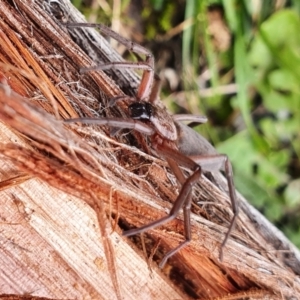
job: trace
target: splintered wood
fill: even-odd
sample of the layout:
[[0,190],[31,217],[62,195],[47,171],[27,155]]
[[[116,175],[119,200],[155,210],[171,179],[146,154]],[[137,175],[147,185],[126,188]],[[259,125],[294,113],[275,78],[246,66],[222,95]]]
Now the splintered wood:
[[121,59],[98,33],[90,29],[67,31],[59,22],[84,22],[82,16],[66,1],[37,1],[28,3],[24,0],[0,1],[0,160],[0,202],[0,292],[3,297],[45,297],[56,299],[276,299],[300,298],[300,256],[298,250],[279,232],[240,196],[241,209],[236,228],[224,250],[223,262],[218,261],[220,243],[226,234],[232,213],[225,182],[220,174],[214,174],[214,184],[204,176],[195,190],[194,211],[192,218],[192,243],[175,256],[162,271],[155,266],[167,251],[176,247],[183,238],[182,216],[144,236],[144,247],[154,261],[146,262],[139,238],[126,239],[121,236],[121,229],[115,224],[114,216],[124,228],[145,225],[167,214],[178,194],[178,186],[166,162],[152,155],[147,140],[142,135],[132,132],[111,137],[109,128],[97,126],[66,125],[60,120],[81,116],[89,117],[98,115],[127,117],[125,103],[109,108],[107,104],[111,98],[125,94],[134,95],[139,82],[138,75],[128,70],[108,70],[106,74],[100,71],[79,75],[79,68],[95,65],[95,58],[99,62],[117,61]]

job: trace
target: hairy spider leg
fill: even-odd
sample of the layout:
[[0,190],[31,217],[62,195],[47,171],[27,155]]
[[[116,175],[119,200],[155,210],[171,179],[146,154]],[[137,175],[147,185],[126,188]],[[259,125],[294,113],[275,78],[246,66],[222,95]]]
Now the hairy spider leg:
[[[191,220],[190,216],[191,212],[192,196],[192,188],[186,198],[183,208],[184,226],[184,232],[185,240],[176,247],[165,254],[164,258],[162,260],[159,264],[159,268],[163,268],[168,259],[179,251],[188,244],[191,240]],[[183,174],[177,163],[173,160],[169,158],[166,158],[167,161],[170,167],[175,175],[181,186],[183,186],[186,180],[186,179]]]
[[189,156],[190,158],[202,167],[202,170],[213,171],[219,171],[221,170],[225,172],[229,192],[229,196],[232,208],[233,213],[233,217],[230,223],[228,230],[222,243],[220,247],[219,259],[222,261],[223,257],[223,249],[228,240],[229,237],[235,226],[236,220],[239,212],[239,208],[236,193],[233,179],[233,175],[232,166],[229,160],[227,155],[223,154],[217,154],[213,155],[205,155],[207,156],[201,155]]
[[[220,246],[219,259],[223,261],[223,250],[235,226],[237,218],[239,212],[239,208],[234,184],[232,166],[226,154],[213,154],[209,155],[195,155],[187,157],[198,165],[202,170],[211,171],[218,171],[223,170],[226,176],[229,193],[229,197],[231,204],[233,213],[233,217],[230,222],[230,224],[224,239]],[[178,163],[190,168],[192,170],[196,168],[188,161],[186,156],[179,152],[168,148],[164,148],[159,152],[167,158],[168,163],[179,182],[180,182],[182,186],[185,180],[181,171],[178,165]],[[187,197],[183,207],[184,212],[185,232],[185,236],[186,240],[174,249],[167,253],[160,264],[161,268],[164,265],[168,258],[172,256],[190,242],[191,238],[190,211],[192,197],[191,192]],[[184,120],[184,114],[178,118]],[[197,115],[196,118],[192,120],[197,121]],[[178,201],[180,194],[176,201]]]
[[[200,180],[201,174],[201,166],[197,164],[192,160],[178,151],[173,149],[166,145],[157,144],[154,147],[157,152],[166,158],[168,162],[170,167],[175,174],[178,180],[182,185],[181,189],[178,196],[173,205],[168,215],[160,219],[138,228],[136,228],[123,232],[123,236],[130,236],[144,232],[157,227],[166,223],[176,218],[181,208],[183,208],[184,216],[184,224],[185,240],[181,243],[174,249],[168,252],[163,259],[159,265],[160,268],[162,268],[168,259],[189,243],[191,239],[191,230],[190,215],[192,195],[192,189],[195,184]],[[192,175],[185,179],[181,171],[178,166],[179,164],[186,167],[193,171]]]
[[110,127],[115,127],[121,129],[132,129],[137,131],[146,135],[153,135],[155,131],[152,127],[138,120],[131,119],[113,118],[104,118],[98,117],[96,118],[80,118],[68,119],[64,120],[64,123],[77,123],[75,122],[86,124],[102,125],[106,125]]
[[[223,259],[223,250],[235,226],[236,221],[239,211],[239,207],[238,203],[234,184],[232,166],[229,159],[227,155],[221,154],[211,153],[211,145],[198,134],[193,137],[201,141],[201,146],[197,151],[200,155],[188,155],[189,159],[190,158],[203,168],[201,170],[212,171],[224,171],[226,176],[229,193],[229,197],[231,204],[233,213],[233,217],[230,223],[228,230],[222,243],[220,247],[219,259],[222,261]],[[174,115],[173,118],[175,122],[182,121],[186,121],[193,122],[201,124],[206,122],[208,118],[201,116],[187,115],[181,114],[183,115]],[[182,131],[186,126],[181,125],[176,127],[178,131]],[[177,178],[178,170],[175,174],[175,169],[173,165],[172,169]],[[193,129],[187,128],[190,129],[194,133]],[[185,139],[184,142],[188,142]]]
[[173,120],[177,122],[182,121],[191,122],[195,123],[202,124],[206,123],[208,119],[207,118],[206,116],[195,115],[185,114],[177,114],[172,116]]
[[[176,124],[178,135],[177,145],[179,150],[182,154],[187,156],[201,166],[203,170],[210,171],[215,171],[224,170],[226,178],[229,192],[229,196],[232,208],[233,213],[233,217],[231,221],[226,235],[221,245],[220,250],[219,259],[222,260],[223,258],[223,249],[230,235],[234,228],[239,211],[239,206],[238,199],[236,195],[233,178],[233,173],[231,164],[227,156],[223,154],[219,154],[208,141],[199,134],[189,127],[179,122],[175,122]],[[178,118],[183,121],[184,116]],[[197,120],[190,120],[193,122],[197,122]],[[176,119],[175,116],[172,118]]]
[[[148,97],[150,103],[154,104],[157,99],[159,98],[159,94],[161,89],[161,81],[158,75],[154,73],[154,77],[152,87],[149,98]],[[137,97],[132,97],[121,95],[122,96],[118,96],[114,97],[109,101],[108,106],[111,107],[115,105],[118,101],[126,99],[128,101],[135,102],[137,101]]]
[[138,89],[136,97],[139,100],[145,100],[150,99],[151,102],[150,97],[154,79],[154,57],[152,53],[146,48],[128,39],[121,36],[112,30],[108,27],[102,24],[84,23],[65,23],[64,25],[69,28],[82,27],[90,27],[99,29],[102,33],[114,39],[124,46],[130,51],[139,54],[145,55],[146,59],[144,62],[112,62],[103,64],[98,66],[87,68],[82,68],[81,71],[83,73],[93,71],[119,67],[120,68],[131,68],[140,69],[144,70],[142,77],[141,82]]

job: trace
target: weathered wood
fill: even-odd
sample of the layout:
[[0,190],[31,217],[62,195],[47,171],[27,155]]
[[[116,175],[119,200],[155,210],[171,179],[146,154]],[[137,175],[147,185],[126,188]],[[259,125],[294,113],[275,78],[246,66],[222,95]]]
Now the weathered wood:
[[[93,126],[65,126],[57,119],[101,114],[127,117],[125,104],[108,109],[106,104],[110,98],[125,93],[133,96],[138,83],[138,77],[130,71],[116,70],[79,75],[79,68],[93,65],[95,61],[117,61],[121,59],[100,35],[91,29],[74,29],[67,31],[59,22],[80,22],[84,19],[67,1],[51,2],[37,1],[33,2],[17,0],[12,2],[0,1],[0,80],[0,118],[4,124],[0,128],[1,165],[0,246],[0,292],[8,294],[30,294],[42,297],[77,299],[178,299],[199,298],[240,299],[247,297],[254,299],[300,299],[300,255],[297,249],[275,228],[240,196],[241,212],[234,232],[224,250],[224,261],[218,261],[219,248],[232,215],[223,177],[215,173],[213,183],[204,177],[195,191],[195,203],[207,201],[207,205],[195,205],[192,220],[192,243],[171,259],[169,265],[161,272],[152,263],[153,273],[150,272],[141,251],[125,238],[120,237],[120,228],[113,233],[107,216],[109,211],[134,226],[146,224],[165,215],[179,192],[174,177],[167,173],[167,163],[147,153],[147,141],[138,134],[121,135],[116,139],[109,137],[109,129]],[[161,238],[160,253],[172,249],[182,240],[183,224],[181,217],[147,234],[146,245],[148,249]],[[175,278],[177,289],[169,278]],[[90,58],[82,50],[78,44],[89,54]]]

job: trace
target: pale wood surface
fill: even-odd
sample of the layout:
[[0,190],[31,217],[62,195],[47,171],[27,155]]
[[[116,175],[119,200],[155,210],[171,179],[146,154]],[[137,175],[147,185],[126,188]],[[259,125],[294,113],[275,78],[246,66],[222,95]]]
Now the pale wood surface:
[[[60,10],[51,12],[45,1],[35,2],[15,0],[13,4],[0,0],[0,59],[1,63],[0,118],[4,123],[0,128],[1,165],[0,246],[0,294],[28,294],[59,299],[184,299],[194,298],[243,299],[300,299],[300,252],[275,228],[240,196],[241,211],[236,228],[224,251],[224,261],[218,261],[220,243],[224,237],[232,213],[223,177],[215,173],[213,183],[204,177],[195,191],[198,201],[210,203],[205,205],[195,205],[192,220],[192,243],[173,258],[163,271],[157,269],[153,262],[151,274],[140,250],[119,235],[120,228],[113,233],[107,215],[109,209],[134,226],[140,226],[165,215],[172,205],[165,200],[175,200],[178,191],[171,173],[167,174],[166,163],[151,155],[146,154],[145,141],[138,135],[134,135],[136,147],[139,142],[143,152],[131,146],[126,136],[121,136],[116,140],[109,137],[109,131],[98,127],[66,126],[49,114],[69,118],[80,114],[91,115],[102,110],[109,98],[122,94],[119,85],[129,94],[133,94],[139,79],[134,73],[127,71],[98,72],[83,76],[78,74],[79,68],[94,64],[70,38],[66,29],[59,25],[57,18],[61,21],[78,22],[83,19],[68,2],[60,1]],[[85,50],[101,61],[116,61],[120,59],[95,30],[69,31],[79,44],[84,41]],[[164,252],[175,247],[182,238],[183,225],[180,217],[176,220],[151,232],[147,239],[156,241],[162,237],[160,251]],[[121,106],[105,113],[126,116],[126,110]],[[175,286],[170,277],[178,277]]]
[[[24,295],[28,294],[45,296],[57,299],[116,299],[116,292],[111,280],[102,244],[99,227],[94,210],[81,200],[64,193],[33,177],[20,184],[2,190],[0,200],[1,211],[0,260],[0,293]],[[109,237],[114,247],[120,285],[120,293],[123,299],[131,299],[135,297],[145,299],[179,299],[182,298],[171,285],[154,270],[150,273],[144,258],[137,255],[118,233],[114,232]],[[1,145],[13,142],[19,145],[25,144],[12,131],[1,123],[0,128]],[[8,178],[14,176],[20,172],[13,163],[1,155],[1,178]]]

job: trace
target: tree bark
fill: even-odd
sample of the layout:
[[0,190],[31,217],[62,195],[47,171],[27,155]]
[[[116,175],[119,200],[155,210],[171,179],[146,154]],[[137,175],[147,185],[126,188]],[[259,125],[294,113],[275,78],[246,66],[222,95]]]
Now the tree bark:
[[[0,0],[0,101],[1,173],[0,290],[1,294],[15,294],[25,298],[29,295],[59,299],[300,299],[300,255],[298,249],[239,194],[240,212],[236,227],[225,248],[223,261],[219,261],[219,249],[233,214],[224,179],[221,174],[214,174],[211,181],[204,176],[194,191],[192,222],[192,242],[169,260],[168,265],[161,271],[156,265],[168,250],[174,249],[183,238],[183,224],[181,214],[177,219],[147,233],[142,240],[136,237],[131,239],[123,238],[117,221],[121,227],[145,225],[167,214],[178,194],[178,188],[166,162],[152,155],[147,138],[135,132],[120,133],[111,138],[109,128],[101,126],[66,125],[60,120],[81,116],[110,116],[127,117],[125,102],[109,108],[108,103],[112,97],[123,95],[134,96],[139,83],[139,76],[129,70],[115,70],[101,71],[80,75],[79,70],[97,63],[122,60],[95,29],[80,28],[67,30],[61,23],[84,22],[83,17],[66,1],[54,2],[15,0],[11,2]],[[153,261],[147,263],[142,250],[142,241],[148,253],[156,251]]]

